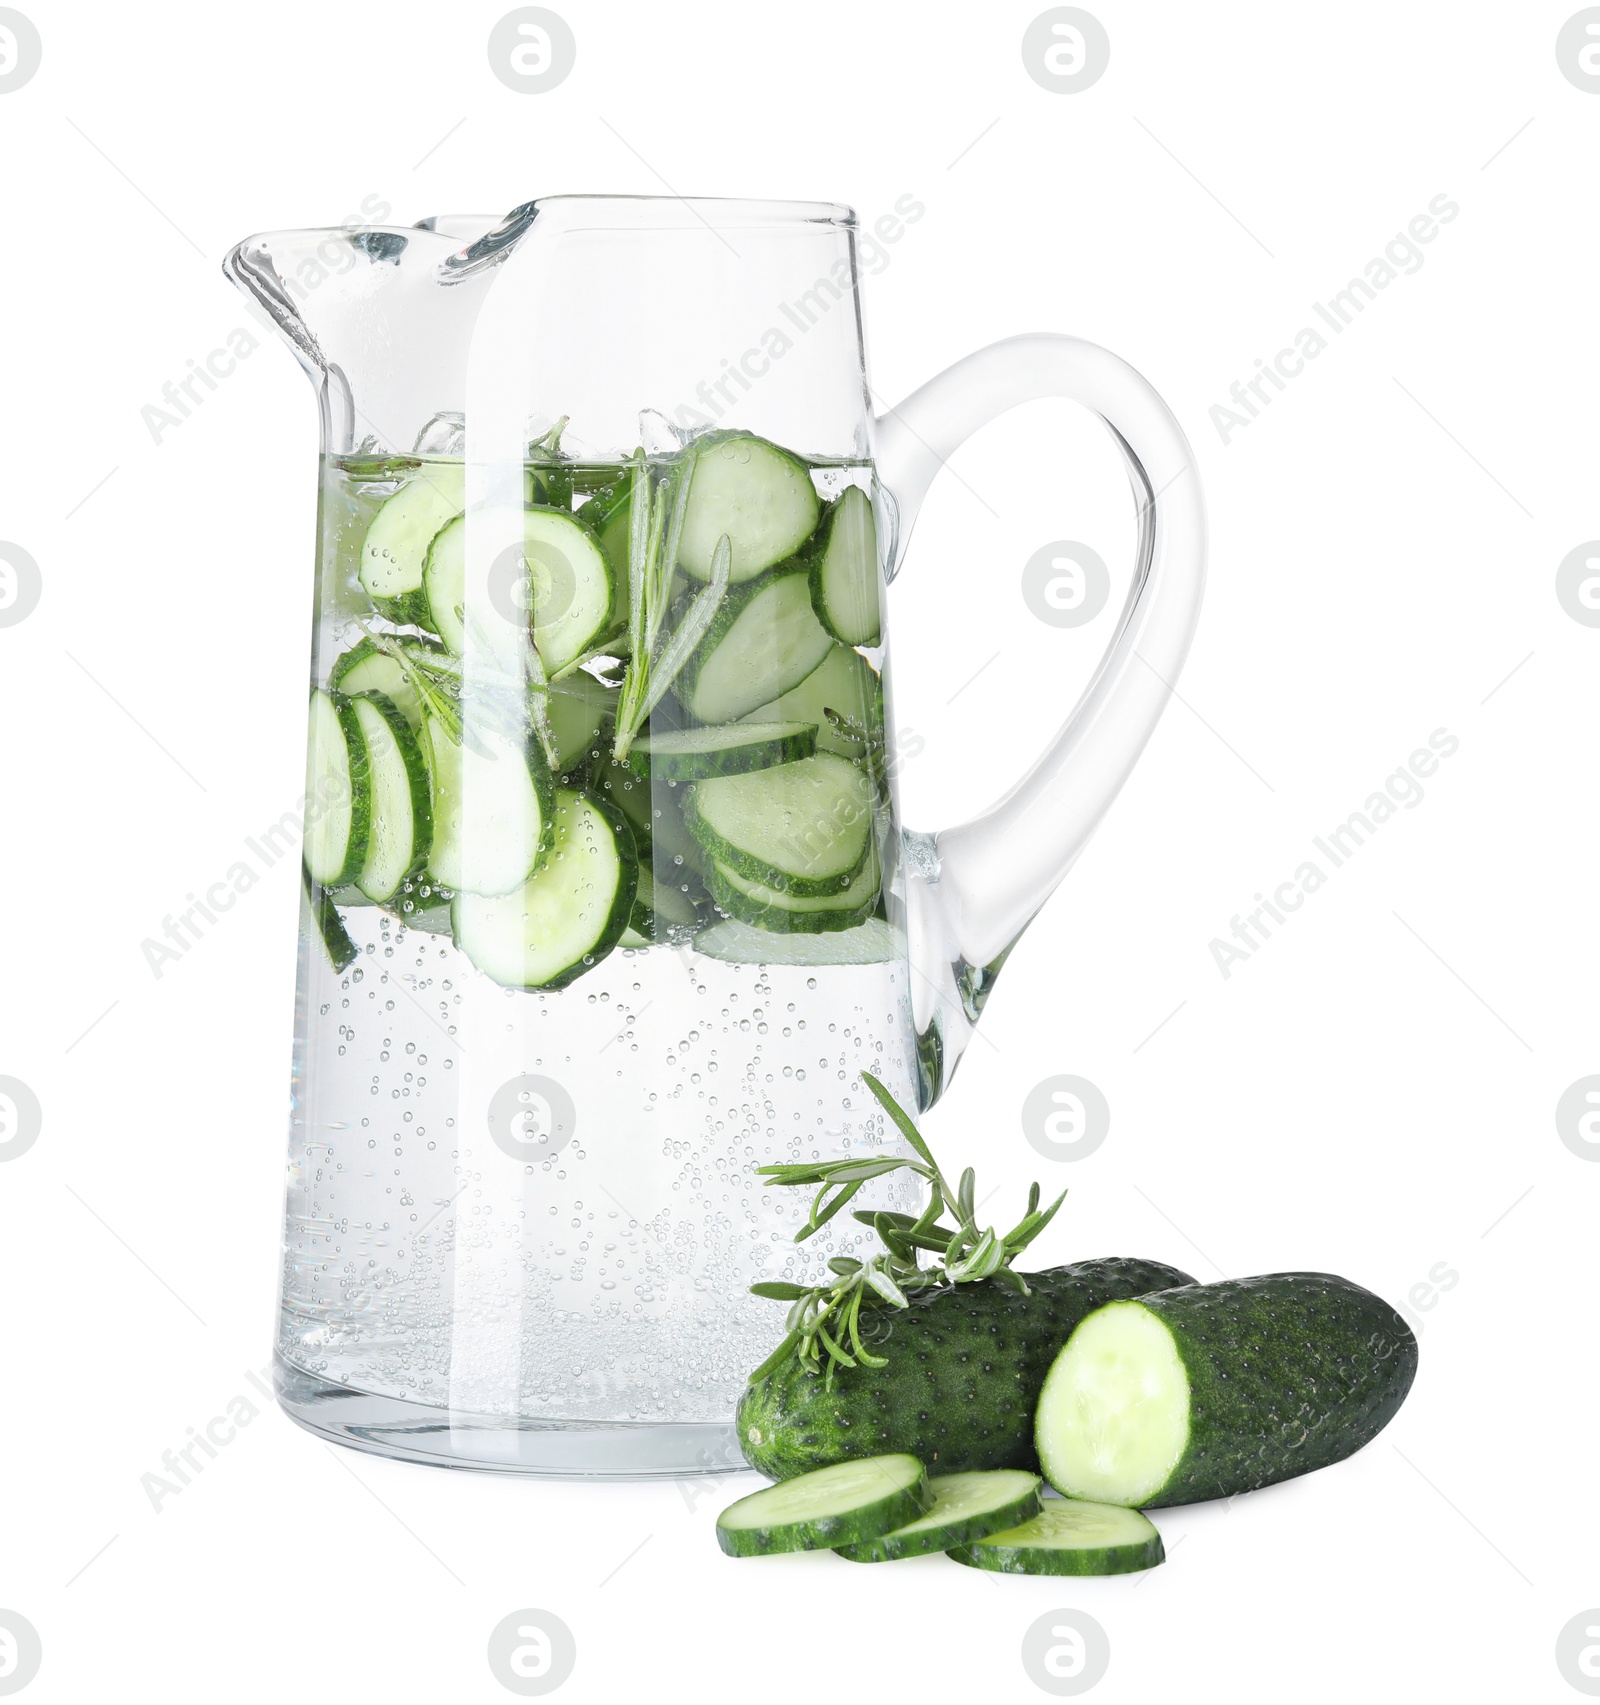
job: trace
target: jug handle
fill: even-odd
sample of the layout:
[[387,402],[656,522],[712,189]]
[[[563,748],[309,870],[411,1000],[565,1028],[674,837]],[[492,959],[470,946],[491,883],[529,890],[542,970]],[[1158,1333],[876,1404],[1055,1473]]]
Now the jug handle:
[[874,422],[876,468],[896,518],[886,569],[892,577],[932,480],[954,450],[978,428],[1021,403],[1050,396],[1072,400],[1100,415],[1126,457],[1138,508],[1139,536],[1133,583],[1116,632],[1079,702],[1026,775],[980,816],[930,836],[908,831],[903,839],[908,931],[923,1106],[928,1107],[946,1087],[1005,956],[1067,871],[1125,782],[1166,705],[1196,628],[1204,580],[1206,541],[1204,505],[1194,458],[1182,430],[1156,391],[1128,364],[1098,346],[1063,335],[1029,333],[985,347],[952,365]]

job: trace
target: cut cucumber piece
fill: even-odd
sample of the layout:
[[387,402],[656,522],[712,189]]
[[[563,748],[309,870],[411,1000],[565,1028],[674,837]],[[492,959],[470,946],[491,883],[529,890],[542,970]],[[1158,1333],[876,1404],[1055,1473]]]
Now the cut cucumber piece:
[[810,591],[817,618],[835,639],[848,646],[877,646],[881,643],[880,574],[873,507],[870,495],[858,486],[847,487],[831,509],[820,533],[821,543],[810,561]]
[[431,845],[431,809],[427,769],[409,724],[391,700],[374,692],[351,700],[370,785],[370,827],[364,859],[355,884],[374,904],[390,901],[407,877],[424,865]]
[[746,721],[739,723],[672,731],[639,737],[633,743],[628,756],[629,767],[641,775],[686,781],[738,774],[772,767],[813,756],[818,728],[813,724],[786,722],[763,724]]
[[861,965],[894,961],[905,956],[905,941],[886,920],[871,917],[856,927],[817,934],[777,934],[734,918],[723,919],[697,934],[694,941],[695,952],[726,962],[740,964],[808,966],[835,965]]
[[544,866],[516,892],[494,897],[460,893],[451,904],[456,943],[477,968],[506,988],[558,990],[608,954],[626,927],[635,893],[637,865],[630,833],[621,816],[593,799],[563,787],[555,792],[554,845]]
[[[420,730],[422,707],[401,663],[370,638],[365,638],[336,661],[329,677],[329,687],[351,698],[361,694],[378,693],[389,699],[401,713],[414,733]],[[405,635],[399,642],[403,650],[424,660],[441,658],[446,655],[442,647],[430,639]]]
[[860,759],[873,732],[883,725],[881,681],[866,660],[849,647],[834,643],[819,664],[805,680],[776,699],[755,709],[744,720],[752,722],[796,721],[818,725],[817,750],[831,752],[853,759]]
[[648,779],[634,775],[628,767],[617,764],[608,757],[599,770],[599,786],[609,801],[620,811],[632,830],[643,860],[653,841],[655,825],[652,803],[652,786]]
[[422,594],[424,563],[430,544],[441,528],[464,508],[465,472],[462,464],[436,463],[425,465],[381,506],[369,527],[361,551],[359,582],[380,611],[399,621],[427,622],[427,603]]
[[552,780],[531,733],[508,734],[486,726],[474,726],[471,743],[460,743],[431,716],[424,716],[423,740],[429,775],[433,839],[428,868],[435,881],[451,890],[487,895],[505,894],[520,889],[537,867],[552,835]]
[[550,735],[556,750],[557,766],[563,772],[569,771],[594,748],[605,725],[614,715],[620,693],[580,671],[551,686],[546,702],[546,713]]
[[[803,682],[819,665],[834,643],[817,619],[811,603],[808,573],[803,569],[784,570],[725,595],[701,641],[674,685],[679,701],[695,720],[708,725],[734,721]],[[783,715],[769,720],[816,720]]]
[[594,534],[610,569],[615,590],[607,631],[621,634],[627,630],[630,573],[632,478],[624,478],[615,485],[602,490],[578,512],[578,517]]
[[339,909],[327,891],[311,877],[309,870],[302,864],[302,901],[307,921],[315,938],[320,941],[335,971],[342,973],[359,957],[358,950],[345,927]]
[[708,582],[717,542],[726,533],[731,545],[730,582],[736,584],[751,580],[771,566],[792,556],[816,529],[821,503],[805,465],[772,443],[747,433],[707,434],[699,440],[678,550],[678,566],[697,581]]
[[732,1503],[717,1519],[717,1538],[724,1553],[738,1557],[836,1547],[874,1539],[914,1519],[928,1507],[930,1495],[924,1465],[908,1455],[885,1455],[834,1465],[766,1488]]
[[620,938],[619,945],[633,948],[686,939],[699,923],[699,914],[694,902],[682,888],[657,882],[652,871],[641,864],[638,875],[638,884],[627,927]]
[[1039,1477],[1023,1470],[974,1471],[934,1477],[927,1484],[933,1501],[925,1512],[912,1521],[877,1538],[836,1548],[841,1556],[856,1562],[892,1561],[942,1551],[1016,1526],[1040,1511]]
[[772,768],[698,782],[685,800],[685,819],[696,840],[721,864],[749,880],[797,897],[837,896],[849,886],[866,858],[873,825],[873,788],[861,770],[835,754],[824,754]]
[[748,878],[719,861],[713,864],[708,881],[714,900],[733,918],[773,933],[813,933],[851,930],[870,918],[879,901],[881,874],[876,847],[870,845],[866,859],[845,890],[825,896],[794,896]]
[[350,702],[341,695],[315,688],[310,701],[304,842],[304,862],[313,880],[325,888],[334,888],[354,881],[364,862],[370,821],[370,791],[363,746]]
[[[493,566],[487,595],[495,601],[492,615],[500,621],[517,620],[530,613],[533,643],[548,677],[553,677],[577,663],[609,628],[615,589],[611,570],[593,534],[570,514],[558,510],[533,507],[523,511],[522,563],[501,582]],[[463,654],[466,634],[465,609],[467,515],[459,515],[441,529],[428,548],[423,583],[432,626],[452,652]]]
[[1046,1499],[1038,1514],[1016,1526],[948,1548],[951,1558],[968,1566],[998,1572],[1033,1575],[1106,1576],[1149,1569],[1165,1561],[1164,1547],[1157,1529],[1140,1512],[1123,1507],[1060,1499]]
[[1416,1337],[1395,1310],[1372,1293],[1330,1274],[1288,1273],[1162,1291],[1133,1300],[1113,1302],[1084,1318],[1057,1356],[1043,1385],[1036,1416],[1036,1441],[1044,1473],[1062,1495],[1127,1506],[1163,1506],[1236,1495],[1340,1461],[1368,1443],[1395,1414],[1411,1385],[1417,1365]]

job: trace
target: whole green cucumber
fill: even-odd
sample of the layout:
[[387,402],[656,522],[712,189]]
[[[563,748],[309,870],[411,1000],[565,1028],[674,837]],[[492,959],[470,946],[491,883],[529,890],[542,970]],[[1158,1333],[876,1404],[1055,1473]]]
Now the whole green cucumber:
[[914,1295],[907,1309],[876,1309],[863,1317],[863,1334],[886,1367],[837,1367],[831,1382],[806,1370],[796,1356],[745,1389],[736,1415],[740,1444],[751,1466],[778,1480],[843,1460],[904,1451],[925,1463],[933,1474],[1012,1468],[1039,1471],[1032,1420],[1041,1385],[1057,1352],[1083,1318],[1109,1301],[1194,1282],[1187,1274],[1159,1262],[1111,1257],[1024,1274],[1031,1293],[1027,1298],[991,1278]]
[[1036,1439],[1043,1472],[1063,1496],[1131,1507],[1165,1506],[1237,1495],[1338,1462],[1366,1445],[1398,1411],[1418,1368],[1416,1337],[1394,1308],[1370,1292],[1335,1275],[1291,1272],[1180,1288],[1108,1304],[1081,1321],[1047,1373],[1037,1408]]

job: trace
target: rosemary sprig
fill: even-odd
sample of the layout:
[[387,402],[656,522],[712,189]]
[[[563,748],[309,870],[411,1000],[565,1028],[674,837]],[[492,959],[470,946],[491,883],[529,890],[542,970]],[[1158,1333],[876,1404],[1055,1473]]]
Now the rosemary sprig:
[[[930,1198],[918,1217],[889,1211],[853,1212],[853,1217],[876,1232],[885,1250],[865,1261],[836,1256],[828,1262],[831,1279],[811,1287],[768,1280],[749,1287],[754,1295],[790,1303],[785,1339],[750,1377],[760,1379],[796,1353],[807,1372],[823,1375],[830,1387],[837,1367],[883,1367],[887,1360],[868,1351],[862,1337],[861,1314],[888,1308],[906,1309],[913,1294],[990,1278],[1026,1295],[1030,1294],[1024,1277],[1010,1263],[1045,1229],[1064,1201],[1065,1191],[1047,1208],[1040,1209],[1040,1184],[1031,1185],[1025,1216],[1005,1235],[977,1226],[974,1170],[967,1168],[953,1189],[914,1124],[877,1077],[864,1071],[863,1080],[913,1150],[913,1157],[896,1156],[763,1166],[757,1175],[781,1187],[819,1185],[808,1216],[794,1240],[802,1243],[834,1218],[868,1182],[896,1171],[911,1171],[928,1182]],[[924,1252],[938,1257],[937,1265],[925,1268],[919,1259]]]

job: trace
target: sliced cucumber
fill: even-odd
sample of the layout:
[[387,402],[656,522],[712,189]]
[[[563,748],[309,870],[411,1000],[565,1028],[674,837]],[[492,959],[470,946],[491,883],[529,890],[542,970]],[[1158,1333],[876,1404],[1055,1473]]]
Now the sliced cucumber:
[[1145,1570],[1165,1561],[1161,1536],[1145,1516],[1129,1508],[1061,1499],[1046,1499],[1038,1514],[1014,1527],[949,1548],[949,1556],[967,1566],[999,1572],[1034,1575],[1101,1576]]
[[752,880],[718,861],[713,866],[707,882],[718,905],[735,919],[778,934],[850,931],[870,918],[878,905],[881,875],[876,846],[869,846],[867,858],[845,891],[826,896],[798,897]]
[[817,667],[800,684],[753,711],[742,720],[753,722],[800,721],[818,725],[817,749],[855,759],[861,757],[872,734],[883,724],[881,681],[866,660],[848,646],[834,644]]
[[423,591],[424,562],[432,540],[442,527],[465,507],[465,470],[462,464],[431,463],[425,465],[383,503],[369,526],[361,551],[359,582],[380,611],[398,621],[428,623],[427,606]]
[[422,867],[431,846],[431,806],[427,771],[416,739],[400,710],[385,696],[375,693],[351,699],[370,784],[370,825],[366,852],[355,884],[367,898],[380,905],[392,899],[406,877]]
[[444,935],[451,934],[450,913],[451,894],[425,876],[420,879],[408,879],[402,886],[397,902],[391,904],[390,910],[397,911],[401,922],[408,928]]
[[874,1539],[836,1548],[840,1555],[857,1562],[891,1561],[938,1552],[1011,1528],[1039,1514],[1039,1476],[1018,1469],[970,1472],[933,1477],[927,1484],[932,1500],[928,1509],[914,1520]]
[[779,765],[811,757],[815,749],[817,726],[795,722],[762,724],[746,721],[732,724],[672,731],[636,738],[628,755],[629,766],[639,775],[684,781],[732,775]]
[[632,948],[646,947],[658,942],[686,939],[699,923],[699,913],[691,897],[681,888],[657,882],[652,871],[641,864],[628,926],[621,936],[619,945]]
[[860,487],[849,486],[832,507],[819,535],[821,542],[810,562],[810,587],[814,610],[823,625],[835,639],[849,646],[877,646],[881,643],[880,574],[873,506],[870,495]]
[[[799,685],[818,667],[834,642],[817,619],[811,603],[808,573],[803,569],[784,570],[725,595],[707,631],[674,686],[680,702],[694,719],[707,725],[740,719],[761,705]],[[816,720],[785,715],[767,720]]]
[[611,572],[615,591],[607,631],[621,633],[627,630],[630,574],[631,508],[632,481],[625,477],[615,485],[602,490],[578,512],[579,519],[593,531]]
[[[577,663],[609,628],[615,590],[612,572],[593,534],[569,513],[534,506],[523,511],[521,565],[501,585],[498,580],[487,589],[499,620],[516,620],[529,613],[534,644],[547,675],[553,677]],[[428,547],[423,584],[434,630],[458,656],[465,649],[466,547],[468,517],[462,514],[443,527]]]
[[708,434],[699,440],[678,550],[678,566],[697,581],[709,581],[717,540],[726,533],[731,545],[730,582],[736,584],[751,580],[771,566],[792,556],[816,529],[821,505],[806,465],[772,443],[747,433]]
[[861,770],[835,754],[825,754],[741,775],[717,777],[695,784],[685,801],[685,818],[692,834],[716,861],[750,880],[799,898],[841,894],[866,860],[873,823],[873,788]]
[[314,880],[303,863],[302,868],[302,901],[312,933],[321,943],[335,971],[343,973],[360,955],[345,927],[339,909],[324,887]]
[[1418,1344],[1408,1325],[1388,1303],[1349,1281],[1323,1273],[1286,1273],[1159,1291],[1132,1301],[1111,1302],[1083,1319],[1051,1365],[1036,1410],[1035,1435],[1044,1473],[1063,1495],[1139,1507],[1179,1504],[1239,1494],[1338,1462],[1368,1443],[1397,1412],[1415,1376]]
[[327,889],[353,882],[361,869],[365,855],[370,821],[370,792],[364,750],[350,702],[343,695],[317,689],[311,693],[304,829],[304,862],[313,880]]
[[571,770],[595,747],[602,729],[614,714],[619,695],[618,689],[608,687],[580,670],[551,686],[545,706],[549,730],[556,751],[558,768],[563,772]]
[[[402,714],[414,733],[420,730],[421,718],[420,702],[402,664],[368,636],[335,662],[329,678],[330,687],[350,697],[367,693],[378,693],[388,698]],[[401,649],[424,660],[445,657],[443,647],[428,639],[412,636],[400,639]]]
[[870,916],[862,925],[818,934],[773,933],[735,918],[724,919],[695,935],[695,952],[726,962],[740,964],[810,966],[833,965],[860,965],[895,961],[905,956],[905,941],[888,922]]
[[429,774],[433,840],[428,867],[433,878],[448,889],[488,896],[519,890],[535,870],[549,844],[552,827],[552,779],[531,736],[501,732],[487,726],[474,726],[470,742],[459,742],[430,715],[424,719],[423,739]]
[[874,1539],[914,1519],[927,1508],[930,1496],[924,1465],[908,1455],[885,1455],[837,1464],[789,1479],[740,1499],[722,1512],[717,1521],[717,1538],[724,1553],[738,1557],[836,1547]]
[[622,814],[632,830],[642,858],[648,853],[654,838],[655,824],[652,802],[652,785],[648,779],[634,775],[627,766],[617,764],[608,757],[600,767],[598,776],[600,790]]
[[477,968],[507,988],[554,990],[573,980],[609,953],[628,924],[638,869],[630,832],[620,815],[594,799],[562,787],[555,792],[554,844],[545,865],[517,891],[496,897],[460,893],[451,904],[456,943]]

